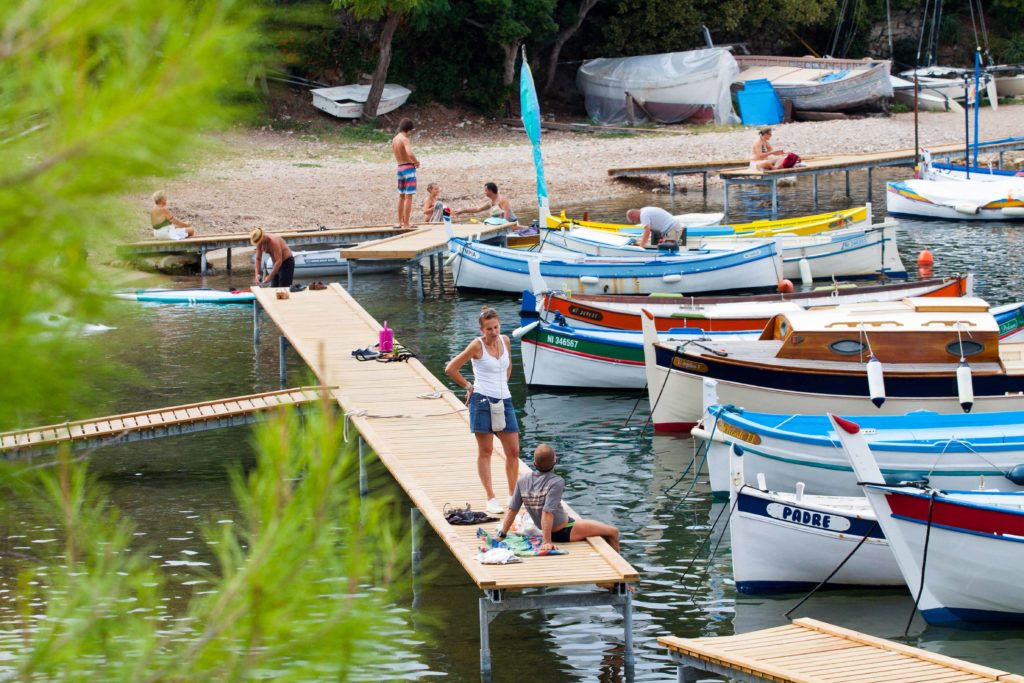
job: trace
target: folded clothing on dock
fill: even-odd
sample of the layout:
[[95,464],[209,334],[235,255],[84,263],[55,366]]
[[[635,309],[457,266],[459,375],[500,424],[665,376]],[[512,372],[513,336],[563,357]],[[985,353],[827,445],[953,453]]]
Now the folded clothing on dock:
[[481,554],[495,548],[504,548],[521,557],[530,556],[563,555],[568,553],[557,548],[541,551],[540,548],[543,544],[543,538],[536,536],[525,536],[517,534],[510,534],[503,540],[499,540],[484,529],[477,529],[477,538],[482,542]]

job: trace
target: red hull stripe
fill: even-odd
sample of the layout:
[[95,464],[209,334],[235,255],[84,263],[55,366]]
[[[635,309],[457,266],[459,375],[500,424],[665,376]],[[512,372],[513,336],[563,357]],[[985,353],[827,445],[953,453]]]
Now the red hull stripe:
[[[936,498],[932,513],[932,524],[945,527],[989,535],[1002,535],[1006,534],[1024,537],[1024,513],[1019,512],[994,510],[967,504],[956,503]],[[929,497],[925,495],[914,495],[887,493],[886,499],[894,515],[924,523],[928,522]]]

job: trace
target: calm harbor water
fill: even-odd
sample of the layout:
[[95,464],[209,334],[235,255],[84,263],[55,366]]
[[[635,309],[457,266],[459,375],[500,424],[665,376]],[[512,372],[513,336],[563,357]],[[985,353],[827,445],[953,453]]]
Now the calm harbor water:
[[[674,669],[656,642],[657,635],[724,635],[786,623],[783,615],[801,596],[755,598],[738,595],[731,584],[729,538],[718,533],[704,543],[724,505],[710,499],[705,482],[677,481],[694,454],[690,438],[653,437],[642,429],[648,414],[646,397],[637,394],[529,392],[515,369],[511,386],[520,419],[524,454],[542,440],[552,443],[560,455],[559,471],[567,481],[567,496],[581,514],[615,524],[622,530],[623,556],[643,573],[634,605],[638,681],[674,680]],[[119,328],[98,338],[114,359],[137,370],[142,379],[128,380],[105,397],[98,415],[269,390],[277,387],[277,339],[266,325],[258,349],[253,349],[250,307],[131,306],[114,322]],[[135,520],[153,552],[183,582],[193,577],[187,563],[210,559],[197,525],[232,517],[227,467],[254,462],[247,427],[101,449],[92,458],[115,502]],[[511,613],[499,616],[490,627],[495,680],[566,681],[623,681],[621,618],[609,609]],[[394,663],[396,678],[448,677],[452,681],[479,679],[477,591],[437,537],[425,532],[424,565],[431,576],[421,585],[416,608],[425,620],[410,616],[411,592],[397,607],[419,627],[424,641],[411,645],[404,661]],[[433,284],[425,302],[417,303],[413,287],[402,273],[358,276],[352,293],[375,318],[388,321],[399,340],[418,353],[434,374],[475,335],[478,308],[487,303],[499,309],[506,333],[517,325],[518,300],[508,296],[453,292],[450,281]],[[899,238],[905,264],[912,269],[917,251],[926,247],[935,252],[935,274],[975,271],[978,293],[996,304],[1023,298],[1021,252],[1024,224],[903,222]],[[902,591],[820,593],[796,612],[884,637],[900,636],[912,609],[912,600]],[[930,650],[1024,673],[1024,632],[938,629],[913,619],[909,642]],[[717,210],[721,205],[721,191],[713,187],[706,205],[698,192],[675,197],[652,193],[589,206],[557,205],[592,217],[620,220],[626,208],[654,203],[680,212]],[[768,217],[767,194],[741,187],[731,194],[732,221]],[[25,519],[14,522],[0,548],[17,549],[53,533]],[[784,216],[811,212],[810,187],[782,188],[779,202]],[[204,287],[246,286],[246,273],[205,277]],[[897,170],[875,173],[876,216],[884,215],[884,179],[903,175]],[[304,384],[309,377],[299,358],[289,354],[288,384]],[[403,494],[383,471],[378,471],[374,487],[402,499]],[[844,185],[841,174],[821,183],[821,196],[827,198]],[[162,286],[197,286],[198,278],[159,279]],[[864,201],[863,174],[853,178],[854,199]],[[183,587],[174,599],[187,601],[188,589]],[[2,593],[0,597],[0,619],[7,610]]]

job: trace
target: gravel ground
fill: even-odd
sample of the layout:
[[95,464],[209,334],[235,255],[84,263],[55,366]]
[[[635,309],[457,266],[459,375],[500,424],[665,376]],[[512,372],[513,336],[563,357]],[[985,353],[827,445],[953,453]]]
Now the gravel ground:
[[[240,129],[217,136],[221,150],[207,156],[193,171],[166,184],[172,212],[197,226],[201,234],[245,231],[260,225],[273,230],[329,226],[394,223],[395,194],[394,165],[387,142],[329,142],[315,136],[255,129]],[[757,134],[753,128],[679,127],[679,135],[656,133],[624,136],[545,131],[543,151],[552,208],[638,193],[637,187],[607,177],[609,167],[672,163],[745,157]],[[442,182],[445,200],[457,208],[482,203],[482,183],[492,180],[509,197],[522,220],[534,217],[534,174],[531,148],[525,134],[498,123],[474,119],[415,132],[412,145],[422,164],[418,174],[419,190],[413,216],[415,222],[428,181]],[[774,146],[806,155],[879,151],[913,147],[913,113],[889,117],[823,122],[802,122],[775,126]],[[954,143],[963,140],[963,117],[952,113],[924,113],[920,115],[920,138],[924,144]],[[981,139],[992,139],[1024,134],[1024,103],[982,112]],[[139,239],[151,237],[147,228],[149,191],[131,199],[139,204]]]

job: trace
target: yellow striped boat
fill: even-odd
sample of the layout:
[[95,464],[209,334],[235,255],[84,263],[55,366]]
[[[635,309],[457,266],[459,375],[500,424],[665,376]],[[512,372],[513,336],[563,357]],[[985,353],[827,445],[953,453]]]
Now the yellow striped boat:
[[[779,235],[809,235],[833,229],[853,226],[868,220],[867,207],[861,206],[834,212],[774,220],[761,220],[748,223],[738,224],[695,227],[694,231],[704,233],[706,237],[718,236],[737,237],[769,237]],[[612,232],[638,233],[639,229],[634,225],[596,222],[579,220],[568,217],[563,210],[559,215],[548,215],[546,227],[554,229],[569,229],[577,227],[584,227]]]

